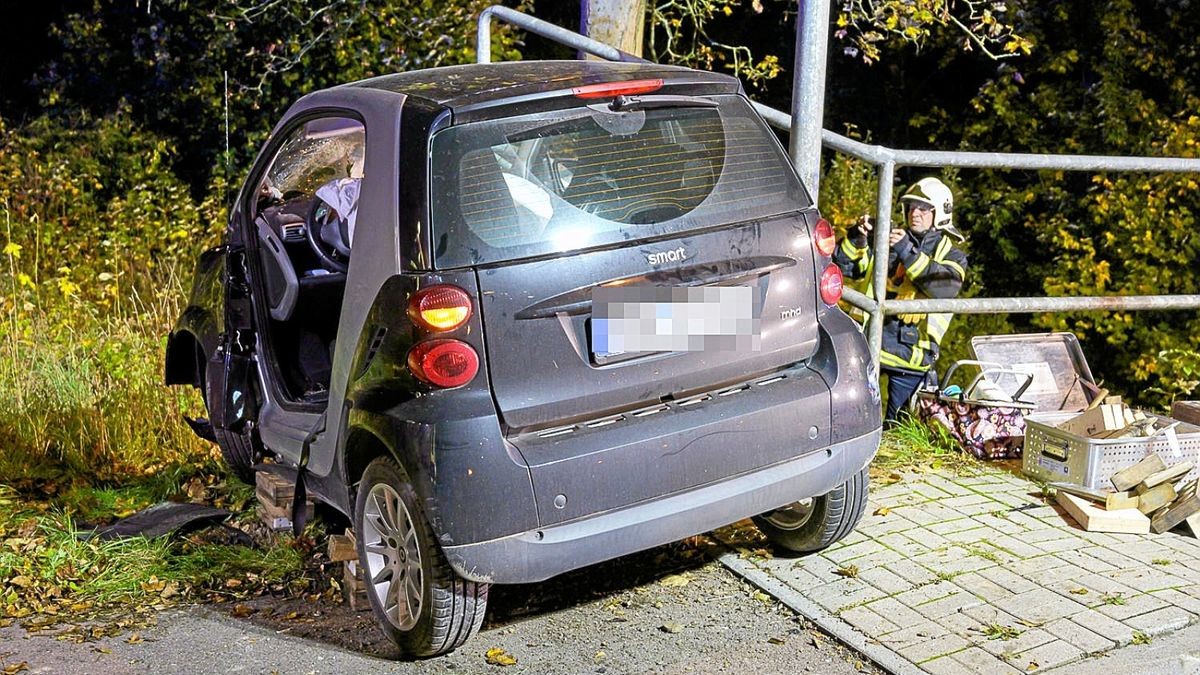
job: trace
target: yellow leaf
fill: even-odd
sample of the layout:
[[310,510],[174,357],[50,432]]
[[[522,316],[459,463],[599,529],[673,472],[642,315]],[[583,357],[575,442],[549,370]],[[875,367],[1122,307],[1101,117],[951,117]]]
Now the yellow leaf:
[[874,511],[873,515],[878,516],[887,516],[890,512],[890,508],[885,506],[879,508]]
[[485,654],[487,663],[492,665],[507,666],[515,665],[518,662],[516,657],[512,656],[503,649],[498,647],[489,649]]
[[14,258],[19,258],[22,246],[12,242],[10,242],[3,248],[3,253]]
[[33,580],[28,577],[23,575],[18,576],[13,578],[8,582],[10,585],[17,586],[21,588],[28,588],[34,584]]
[[126,643],[131,644],[138,644],[144,642],[139,633],[132,633],[125,641]]
[[686,572],[681,574],[675,574],[669,575],[660,580],[659,584],[666,587],[681,587],[687,585],[691,580],[691,574]]

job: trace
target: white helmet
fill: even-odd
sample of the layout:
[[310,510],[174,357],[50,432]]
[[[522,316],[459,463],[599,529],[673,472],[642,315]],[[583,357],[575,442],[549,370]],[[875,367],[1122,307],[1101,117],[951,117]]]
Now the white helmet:
[[934,228],[941,230],[963,241],[964,237],[952,224],[953,200],[953,195],[950,189],[941,181],[934,177],[926,177],[911,185],[900,198],[902,202],[906,200],[922,202],[933,207],[934,211]]

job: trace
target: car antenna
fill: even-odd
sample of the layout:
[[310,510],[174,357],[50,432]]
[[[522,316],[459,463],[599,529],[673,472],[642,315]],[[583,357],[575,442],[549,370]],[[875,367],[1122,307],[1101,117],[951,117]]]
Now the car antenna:
[[224,173],[226,197],[225,202],[228,208],[231,199],[230,190],[231,183],[230,178],[231,171],[230,162],[229,121],[229,100],[228,77],[228,70],[223,70],[224,84],[224,128],[225,142]]

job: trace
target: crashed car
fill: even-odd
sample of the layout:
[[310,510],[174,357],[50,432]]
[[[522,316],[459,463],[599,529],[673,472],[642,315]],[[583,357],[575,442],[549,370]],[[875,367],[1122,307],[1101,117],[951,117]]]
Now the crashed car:
[[428,657],[463,645],[482,623],[490,584],[527,583],[703,532],[751,516],[776,544],[792,551],[818,551],[851,532],[867,504],[867,466],[878,447],[882,423],[869,353],[858,326],[838,308],[842,277],[831,261],[835,237],[736,79],[708,72],[656,65],[569,61],[468,65],[388,75],[312,93],[295,102],[272,132],[236,198],[224,244],[201,254],[189,303],[167,343],[166,382],[200,388],[210,416],[192,425],[218,443],[233,472],[250,480],[257,467],[285,473],[351,519],[371,605],[383,631],[408,654]]

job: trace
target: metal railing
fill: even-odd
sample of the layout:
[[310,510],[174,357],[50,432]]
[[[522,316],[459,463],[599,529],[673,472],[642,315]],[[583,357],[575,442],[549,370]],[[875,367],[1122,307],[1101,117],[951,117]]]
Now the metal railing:
[[[873,253],[877,261],[888,257],[895,170],[901,166],[979,168],[1021,170],[1188,172],[1200,173],[1200,159],[1105,156],[900,150],[862,143],[827,130],[821,130],[822,146],[871,163],[876,168],[878,182],[876,224],[874,230]],[[1167,310],[1200,309],[1200,295],[971,298],[900,300],[886,298],[886,265],[875,265],[872,283],[874,298],[846,287],[842,298],[868,313],[868,339],[877,372],[884,316],[905,313],[1024,313],[1105,310]],[[477,35],[477,62],[490,63],[491,20],[496,19],[578,50],[610,60],[642,62],[647,61],[590,38],[508,8],[493,5],[480,14]],[[791,115],[755,102],[755,107],[768,123],[791,134],[793,139],[806,129]]]

